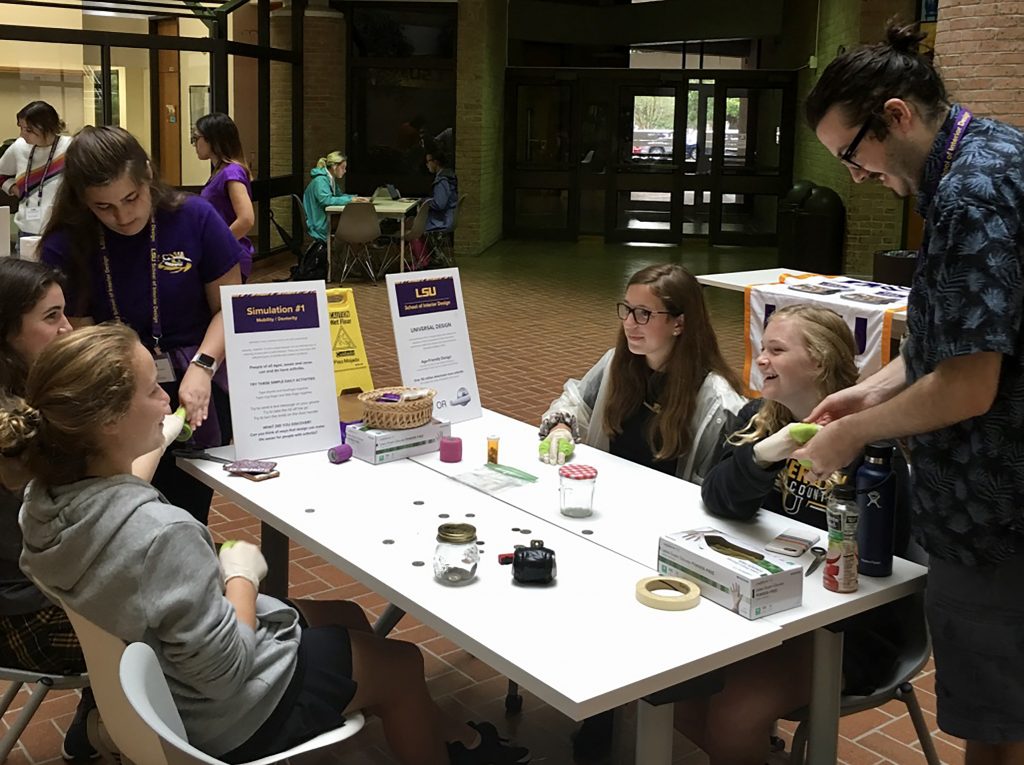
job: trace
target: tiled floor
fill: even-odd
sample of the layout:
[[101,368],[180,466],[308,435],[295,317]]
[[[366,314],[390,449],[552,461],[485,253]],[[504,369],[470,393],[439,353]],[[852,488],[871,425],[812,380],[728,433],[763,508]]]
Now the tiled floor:
[[[465,300],[483,405],[526,421],[536,421],[568,377],[581,376],[612,343],[618,326],[614,307],[631,272],[655,262],[680,262],[697,274],[774,266],[774,252],[736,248],[672,247],[635,247],[584,240],[578,244],[502,242],[480,257],[460,261]],[[395,638],[416,642],[423,650],[430,687],[443,706],[462,719],[490,719],[532,749],[535,763],[570,764],[569,735],[576,725],[526,692],[523,716],[512,720],[504,719],[505,678],[408,616],[399,625]],[[856,765],[925,762],[905,708],[897,701],[887,706],[841,720],[840,761]],[[291,596],[353,599],[376,616],[386,606],[382,598],[296,545],[291,552]],[[375,383],[379,386],[400,383],[385,288],[356,284],[356,300]],[[62,733],[71,719],[78,698],[72,693],[51,693],[9,759],[11,763],[45,763],[59,758]],[[711,289],[706,293],[726,355],[736,365],[742,364],[742,305],[740,295]],[[378,724],[370,723],[365,731],[320,760],[361,765],[391,763]],[[259,524],[234,505],[218,497],[209,523],[216,537],[258,540]],[[930,667],[914,682],[929,725],[936,731],[933,671]],[[958,765],[963,761],[962,742],[938,732],[935,743],[943,762]],[[284,275],[290,262],[280,258],[256,265],[256,280],[271,280]],[[679,735],[676,744],[676,762],[697,765],[707,759]],[[4,718],[2,731],[24,701],[24,691]],[[783,723],[782,734],[788,740],[793,728]]]

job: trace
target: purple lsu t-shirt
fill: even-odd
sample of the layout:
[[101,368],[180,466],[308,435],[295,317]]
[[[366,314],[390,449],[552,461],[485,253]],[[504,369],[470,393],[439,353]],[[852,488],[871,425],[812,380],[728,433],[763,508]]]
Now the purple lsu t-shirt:
[[[162,349],[187,348],[201,343],[212,317],[204,286],[222,277],[239,262],[244,253],[241,247],[217,212],[202,198],[189,196],[177,210],[158,210],[156,214],[157,276]],[[153,348],[151,284],[150,225],[130,238],[105,229],[114,293],[121,320],[133,328],[148,348]],[[97,247],[89,265],[90,284],[68,284],[66,298],[70,316],[92,316],[96,323],[114,319],[104,275],[102,260]],[[67,273],[71,253],[66,230],[59,230],[43,240],[41,260]],[[76,310],[83,290],[85,298],[83,308]]]
[[[236,163],[230,162],[224,165],[222,169],[214,174],[201,191],[201,196],[211,203],[229,227],[238,219],[230,199],[227,186],[229,182],[236,181],[243,184],[251,201],[252,191],[249,175],[245,168]],[[244,237],[239,240],[247,255],[240,262],[243,281],[247,281],[251,272],[254,249],[249,237]]]

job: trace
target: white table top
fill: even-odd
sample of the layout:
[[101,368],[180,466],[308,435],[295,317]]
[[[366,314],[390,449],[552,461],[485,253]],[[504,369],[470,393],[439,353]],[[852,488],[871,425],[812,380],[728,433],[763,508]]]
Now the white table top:
[[[589,531],[587,538],[644,566],[657,567],[658,540],[662,534],[708,526],[765,544],[786,528],[801,527],[819,535],[820,544],[825,545],[827,533],[772,512],[762,511],[752,522],[732,521],[711,516],[704,507],[698,486],[663,473],[640,466],[583,444],[577,445],[573,462],[592,465],[599,469],[594,498],[595,515],[581,519],[567,517],[560,514],[557,467],[539,462],[537,428],[486,409],[482,418],[452,425],[452,434],[463,438],[463,463],[441,464],[437,452],[413,458],[416,462],[448,475],[469,471],[485,460],[487,434],[500,434],[499,462],[524,470],[540,478],[536,483],[500,491],[498,498],[534,516],[580,536]],[[804,580],[803,605],[761,619],[781,628],[785,640],[924,589],[926,568],[897,557],[892,576],[885,578],[862,577],[856,593],[840,594],[824,590],[817,572]],[[800,560],[805,566],[813,559],[808,551]]]
[[[279,458],[280,478],[258,483],[227,475],[219,463],[178,460],[183,469],[355,578],[569,716],[578,720],[779,645],[781,630],[763,620],[751,622],[707,600],[687,612],[665,612],[646,607],[635,601],[635,582],[656,573],[651,565],[637,562],[410,461],[374,466],[355,460],[333,466],[322,453]],[[433,580],[431,563],[440,522],[473,522],[484,544],[477,579],[466,587],[449,588]],[[539,538],[557,554],[558,575],[555,586],[535,588],[514,585],[510,568],[497,565],[497,554]],[[211,451],[230,458],[232,446]],[[629,661],[610,661],[627,653]]]
[[[743,292],[747,286],[759,284],[771,284],[779,282],[783,275],[801,276],[814,273],[797,269],[774,268],[702,275],[695,277],[699,283],[705,286],[722,288],[731,291]],[[898,311],[893,313],[893,321],[898,331],[902,332],[906,322],[906,311]]]
[[[416,207],[420,200],[412,198],[404,198],[397,200],[371,200],[372,203],[378,215],[394,215],[399,216],[404,214]],[[341,213],[347,205],[331,205],[324,208],[326,213]]]
[[783,274],[798,276],[812,273],[796,269],[776,268],[765,269],[701,275],[696,277],[697,281],[702,285],[722,288],[733,291],[743,291],[747,285],[777,283]]

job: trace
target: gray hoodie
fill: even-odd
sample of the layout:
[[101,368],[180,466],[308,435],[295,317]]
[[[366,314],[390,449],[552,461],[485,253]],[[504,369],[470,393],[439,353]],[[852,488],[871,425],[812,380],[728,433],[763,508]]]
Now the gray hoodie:
[[129,475],[86,480],[51,489],[35,481],[29,483],[19,519],[25,540],[20,564],[26,573],[86,619],[127,642],[145,642],[155,649],[191,743],[212,756],[225,754],[246,741],[270,715],[282,697],[295,671],[300,630],[296,612],[273,598],[257,596],[257,631],[239,622],[233,607],[225,597],[221,571],[209,531],[184,511],[168,504],[151,485]]

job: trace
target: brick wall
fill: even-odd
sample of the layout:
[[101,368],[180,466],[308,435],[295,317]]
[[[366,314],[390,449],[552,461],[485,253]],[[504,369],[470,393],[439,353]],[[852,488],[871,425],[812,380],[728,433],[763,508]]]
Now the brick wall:
[[939,15],[936,27],[936,60],[952,98],[967,105],[977,114],[996,118],[1024,127],[1024,89],[1021,84],[1024,73],[1024,2],[996,2],[992,0],[941,0],[939,7]]
[[[798,111],[794,172],[794,179],[805,178],[834,189],[842,198],[847,210],[847,227],[844,251],[844,272],[854,274],[872,274],[873,253],[877,250],[898,248],[902,243],[905,203],[879,184],[872,182],[854,184],[848,170],[827,152],[807,125],[803,115],[803,102],[822,71],[836,56],[840,46],[849,49],[862,42],[876,42],[882,39],[885,21],[895,14],[908,21],[916,17],[914,0],[875,0],[856,2],[848,0],[822,0],[820,27],[818,31],[818,70],[803,69],[800,74],[798,89]],[[792,9],[800,14],[816,14],[815,3],[795,1]],[[799,39],[792,43],[799,47],[806,46],[808,41]],[[811,39],[810,51],[815,47]]]
[[[346,84],[345,68],[347,32],[345,18],[341,13],[329,9],[309,8],[304,15],[303,75],[304,79],[303,134],[303,165],[295,170],[299,172],[305,186],[309,171],[320,157],[333,150],[345,151],[346,102],[345,98]],[[273,175],[287,175],[292,173],[292,110],[291,65],[280,62],[271,62],[271,117],[270,121],[271,167]],[[273,47],[289,48],[292,18],[289,9],[273,12],[271,19],[271,43]],[[271,204],[275,215],[285,230],[290,230],[293,207],[287,199],[277,199]],[[272,244],[276,246],[280,241],[275,229],[272,234]]]
[[458,12],[456,151],[456,167],[461,193],[467,197],[459,219],[456,248],[459,255],[480,253],[501,237],[502,219],[504,88],[507,33],[507,0],[460,0]]

